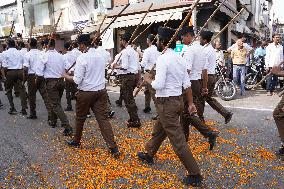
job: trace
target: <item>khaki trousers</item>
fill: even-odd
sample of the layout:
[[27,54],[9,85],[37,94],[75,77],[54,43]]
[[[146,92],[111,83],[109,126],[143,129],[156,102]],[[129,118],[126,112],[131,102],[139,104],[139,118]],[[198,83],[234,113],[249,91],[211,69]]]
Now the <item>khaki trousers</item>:
[[51,114],[49,120],[56,123],[57,122],[57,118],[59,118],[63,127],[68,128],[70,128],[69,122],[65,113],[61,105],[61,100],[64,90],[64,83],[63,79],[57,79],[53,78],[55,79],[46,79],[46,88],[48,96],[48,100],[51,105],[51,110],[52,108]]
[[107,103],[108,98],[106,89],[102,89],[104,90],[97,91],[95,92],[79,91],[76,96],[76,131],[74,140],[77,142],[80,142],[82,135],[82,134],[84,123],[86,119],[90,109],[94,112],[95,117],[98,123],[102,136],[109,148],[113,148],[117,147],[116,143],[114,139],[114,136],[111,124],[110,124],[108,116]]
[[186,139],[186,141],[188,141],[189,135],[189,127],[190,125],[194,126],[206,139],[209,135],[209,134],[212,130],[210,127],[206,126],[204,122],[201,120],[199,116],[195,115],[190,115],[188,111],[188,104],[187,97],[184,91],[183,96],[184,106],[184,110],[181,114],[180,121],[183,128]]
[[7,76],[7,80],[5,84],[5,88],[7,97],[11,108],[15,108],[13,100],[12,90],[14,86],[18,88],[20,93],[20,97],[22,109],[27,109],[27,99],[25,86],[23,84],[23,70],[21,69],[17,70],[8,70],[7,73],[6,78]]
[[283,112],[284,104],[284,96],[282,96],[282,98],[274,110],[273,115],[276,125],[278,129],[279,134],[282,142],[284,143],[284,110]]
[[217,79],[216,75],[208,75],[208,95],[201,98],[202,100],[202,106],[200,106],[200,115],[201,113],[203,118],[204,117],[203,114],[204,114],[205,102],[206,102],[215,110],[225,118],[229,113],[229,111],[225,108],[214,98],[213,97],[215,85],[216,81],[217,83]]
[[182,97],[169,97],[167,98],[157,98],[157,110],[159,117],[153,129],[152,138],[146,144],[145,148],[149,155],[154,156],[157,152],[163,141],[168,137],[172,146],[174,151],[187,170],[189,174],[194,174],[192,175],[201,174],[198,166],[185,139],[184,133],[179,121],[179,116],[183,109],[183,102]]
[[131,122],[132,121],[139,121],[138,113],[137,112],[137,108],[133,94],[133,92],[136,86],[136,77],[133,73],[133,75],[129,75],[125,74],[126,75],[120,75],[121,81],[121,89],[122,97],[126,107],[130,117]]
[[202,112],[202,108],[203,98],[201,94],[202,86],[201,80],[192,80],[191,83],[192,92],[193,96],[193,101],[197,109],[197,114],[202,121],[204,121],[203,113]]
[[45,83],[45,81],[43,77],[38,77],[34,75],[36,74],[29,74],[27,79],[28,91],[28,97],[30,108],[30,115],[36,115],[36,94],[38,90],[40,94],[41,95],[48,113],[48,117],[52,116],[51,115],[52,110],[51,105],[48,101],[48,97],[46,88]]

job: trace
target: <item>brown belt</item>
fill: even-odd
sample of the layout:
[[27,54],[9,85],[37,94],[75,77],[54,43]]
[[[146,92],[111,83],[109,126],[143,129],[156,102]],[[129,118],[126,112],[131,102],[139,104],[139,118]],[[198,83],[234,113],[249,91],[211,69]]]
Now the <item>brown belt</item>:
[[63,80],[63,78],[45,78],[46,81],[54,81]]
[[168,97],[157,97],[157,101],[162,102],[164,102],[168,100],[178,100],[182,98],[182,96],[170,96]]

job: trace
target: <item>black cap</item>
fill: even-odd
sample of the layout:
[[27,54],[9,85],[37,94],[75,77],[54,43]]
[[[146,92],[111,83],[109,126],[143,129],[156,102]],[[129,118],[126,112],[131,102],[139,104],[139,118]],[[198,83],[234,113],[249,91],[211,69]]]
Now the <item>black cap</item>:
[[185,35],[189,33],[189,34],[194,35],[194,31],[193,26],[184,26],[179,32],[179,36],[181,36]]
[[121,37],[121,39],[126,41],[129,42],[130,42],[131,36],[132,36],[129,32],[125,32]]
[[171,28],[167,27],[159,27],[158,30],[158,35],[163,38],[167,39],[172,38],[175,32],[175,30]]
[[35,38],[31,38],[29,42],[31,47],[37,47],[37,40]]
[[152,42],[154,41],[155,37],[155,35],[151,34],[149,34],[147,38]]
[[210,31],[202,31],[200,34],[201,38],[207,40],[207,41],[211,41],[212,37],[213,37],[214,33]]
[[82,34],[78,36],[77,42],[80,44],[81,43],[85,44],[89,44],[90,42],[90,34]]
[[13,38],[9,38],[8,37],[7,42],[8,47],[12,47],[10,48],[16,47],[16,44],[14,39]]
[[69,42],[65,42],[64,47],[65,49],[69,50],[70,46],[71,46],[71,42],[67,41]]

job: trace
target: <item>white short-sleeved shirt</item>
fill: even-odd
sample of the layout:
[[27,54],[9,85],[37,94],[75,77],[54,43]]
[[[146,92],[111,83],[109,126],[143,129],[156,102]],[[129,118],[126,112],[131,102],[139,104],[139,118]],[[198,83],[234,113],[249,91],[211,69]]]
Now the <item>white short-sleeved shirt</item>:
[[128,46],[120,52],[122,53],[121,60],[121,66],[123,70],[122,69],[122,74],[134,73],[134,74],[138,73],[139,67],[139,56],[137,56],[137,52],[129,45]]
[[23,53],[22,53],[15,48],[9,48],[9,49],[3,52],[2,53],[2,67],[9,69],[21,69],[23,68],[24,58]]
[[189,74],[190,80],[197,80],[201,79],[202,70],[204,70],[205,64],[205,56],[204,47],[200,45],[200,41],[196,41],[191,44],[191,45],[187,47],[187,49],[183,54],[183,58],[184,58],[186,62],[187,68],[190,72]]
[[65,66],[64,59],[63,55],[62,55],[55,50],[49,50],[43,54],[42,59],[43,63],[40,65],[39,66],[39,72],[42,72],[45,79],[46,78],[61,78],[63,73],[65,72]]
[[88,52],[86,53],[81,54],[77,59],[75,67],[74,76],[73,78],[75,83],[78,85],[78,89],[84,91],[96,91],[101,90],[105,88],[105,61],[104,57],[95,50],[96,49],[90,48]]
[[157,59],[161,54],[162,53],[158,51],[156,46],[154,45],[152,45],[146,49],[143,54],[143,57],[141,62],[141,66],[145,68],[145,70],[151,70],[152,68],[155,64],[157,60]]
[[210,74],[215,74],[216,70],[215,72],[216,66],[216,54],[215,50],[210,43],[209,45],[205,46],[204,45],[205,61],[205,67],[203,68],[207,69],[207,73]]
[[42,64],[42,60],[41,55],[42,57],[42,52],[40,50],[36,49],[32,49],[24,55],[24,67],[28,68],[28,74],[36,74],[37,66],[41,64]]
[[191,84],[184,59],[179,55],[175,53],[173,49],[167,49],[165,53],[158,57],[156,64],[156,69],[157,67],[155,79],[152,83],[152,87],[156,90],[156,97],[161,97],[180,96],[182,93],[182,88],[184,87],[185,89],[191,86]]
[[266,48],[265,65],[267,67],[272,67],[279,64],[283,61],[283,46],[279,44],[277,45],[274,44],[276,43],[273,43],[269,44]]

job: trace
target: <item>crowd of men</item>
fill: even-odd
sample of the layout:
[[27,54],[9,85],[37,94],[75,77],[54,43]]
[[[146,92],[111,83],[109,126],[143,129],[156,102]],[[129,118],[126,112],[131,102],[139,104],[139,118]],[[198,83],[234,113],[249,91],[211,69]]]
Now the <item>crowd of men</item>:
[[[137,152],[138,158],[150,164],[154,163],[154,157],[163,141],[168,137],[174,151],[188,172],[187,176],[183,178],[183,183],[194,186],[200,186],[202,182],[201,172],[192,154],[187,142],[189,138],[189,128],[192,124],[208,141],[210,145],[209,150],[213,150],[219,133],[205,124],[204,106],[206,101],[215,110],[223,116],[227,125],[232,118],[233,114],[225,108],[213,97],[215,84],[218,79],[215,72],[216,63],[225,66],[220,42],[215,42],[215,49],[210,43],[214,33],[210,31],[202,31],[197,41],[192,27],[186,26],[178,34],[185,46],[180,56],[175,52],[176,40],[170,41],[176,30],[166,27],[159,27],[157,36],[150,34],[147,38],[148,47],[142,55],[135,50],[131,41],[131,34],[127,31],[120,39],[120,51],[112,62],[108,52],[102,48],[100,40],[92,40],[89,34],[80,34],[76,41],[66,43],[64,47],[66,52],[62,55],[55,50],[55,39],[50,39],[42,44],[44,50],[38,50],[38,41],[32,37],[28,43],[28,49],[21,41],[17,44],[13,38],[7,39],[5,50],[0,55],[0,59],[2,70],[2,77],[10,106],[9,114],[16,115],[17,111],[13,102],[13,89],[19,93],[21,101],[21,115],[27,115],[27,99],[29,103],[29,114],[28,119],[37,119],[36,106],[36,93],[39,91],[48,113],[48,124],[53,128],[57,126],[58,118],[64,128],[63,136],[75,136],[67,142],[70,147],[79,147],[82,136],[83,127],[85,121],[92,110],[97,121],[102,135],[112,155],[117,159],[120,154],[109,119],[114,113],[111,109],[110,102],[106,88],[105,70],[106,64],[117,71],[121,81],[120,98],[116,102],[120,107],[124,101],[129,117],[127,128],[142,128],[133,93],[136,87],[142,83],[145,87],[145,107],[143,111],[147,113],[151,112],[150,102],[152,98],[158,116],[154,126],[152,136],[145,146],[145,152]],[[236,44],[229,48],[233,62],[234,78],[240,77],[242,82],[245,69],[247,55],[251,49],[240,38]],[[280,62],[276,54],[275,49],[279,50],[283,47],[279,44],[279,36],[275,35],[271,44],[263,51],[263,46],[256,50],[255,55],[260,56],[266,55],[269,69]],[[284,104],[283,99],[274,115],[283,142],[284,142],[283,133]],[[71,99],[76,99],[76,106],[75,133],[66,115],[65,111],[73,111]],[[67,107],[64,111],[60,101],[66,87]],[[272,68],[273,73],[284,74],[278,69]],[[141,69],[145,71],[143,82],[141,82]],[[241,94],[244,95],[244,90],[241,83]],[[283,146],[278,153],[283,155]],[[27,93],[25,86],[27,81]]]

